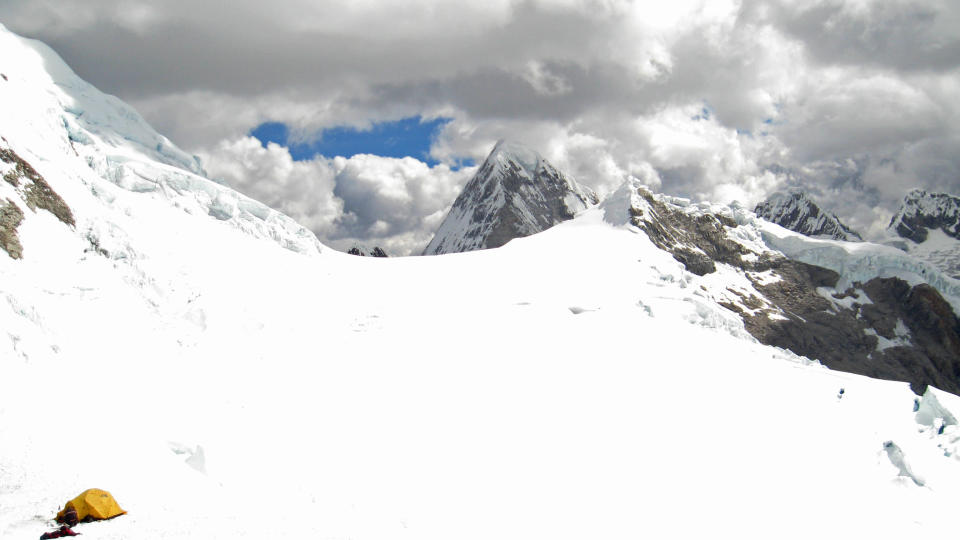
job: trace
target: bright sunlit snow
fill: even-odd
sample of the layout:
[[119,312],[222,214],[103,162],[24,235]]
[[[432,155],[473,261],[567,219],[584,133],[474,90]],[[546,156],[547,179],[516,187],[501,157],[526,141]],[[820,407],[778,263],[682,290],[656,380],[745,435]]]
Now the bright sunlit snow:
[[[960,498],[959,397],[932,389],[921,400],[905,384],[836,372],[782,350],[760,345],[747,334],[739,317],[718,304],[718,280],[748,288],[730,269],[696,277],[619,215],[630,203],[615,198],[545,232],[490,250],[441,256],[386,259],[347,256],[325,248],[292,221],[191,171],[175,146],[146,147],[159,137],[136,117],[113,122],[127,108],[87,87],[81,95],[68,90],[78,79],[47,50],[0,31],[0,130],[3,142],[35,167],[72,208],[77,224],[71,228],[44,211],[24,210],[22,261],[0,255],[0,538],[37,538],[65,501],[92,486],[110,491],[128,513],[114,520],[77,526],[86,538],[523,539],[765,537],[885,538],[955,534],[954,506]],[[839,253],[832,242],[797,239],[735,207],[738,241],[765,249],[791,249],[862,276],[855,247]],[[5,199],[19,196],[10,184],[1,182]]]

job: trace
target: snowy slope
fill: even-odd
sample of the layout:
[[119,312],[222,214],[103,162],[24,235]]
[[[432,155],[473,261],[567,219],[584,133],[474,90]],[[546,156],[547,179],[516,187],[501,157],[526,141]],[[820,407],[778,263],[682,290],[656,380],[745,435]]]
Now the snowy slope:
[[499,247],[513,239],[537,233],[570,218],[598,201],[596,195],[556,169],[533,150],[516,143],[500,140],[453,204],[451,209],[424,251],[425,256]]
[[[127,201],[148,199],[165,207],[172,205],[203,220],[211,217],[257,238],[270,239],[298,252],[317,253],[321,247],[314,235],[282,214],[203,177],[199,164],[164,137],[158,134],[131,108],[113,96],[105,95],[77,77],[55,53],[42,43],[18,37],[0,26],[0,75],[0,148],[10,149],[39,172],[46,180],[75,210],[77,231],[102,245],[115,244],[115,253],[125,250],[122,226],[116,227],[99,219],[100,208],[106,206],[116,210],[120,221],[128,218],[122,208]],[[0,200],[14,196],[9,182],[0,188]],[[5,175],[13,165],[0,162]]]
[[957,317],[957,283],[926,264],[886,246],[811,238],[779,227],[737,206],[727,207],[654,194],[633,182],[627,182],[602,204],[608,222],[637,229],[700,279],[701,294],[741,318],[745,331],[761,342],[821,361],[831,368],[891,380],[909,381],[916,393],[923,393],[928,385],[960,393],[960,321]]
[[[161,311],[134,296],[138,288],[93,271],[69,278],[50,295],[28,283],[17,283],[21,326],[37,331],[20,342],[25,356],[6,354],[0,421],[2,485],[14,487],[0,495],[0,531],[12,537],[36,536],[62,500],[93,484],[111,490],[131,514],[108,523],[88,525],[82,532],[102,538],[269,538],[281,536],[352,538],[483,538],[682,537],[734,530],[740,537],[800,537],[811,534],[895,534],[953,530],[952,507],[960,489],[955,425],[937,435],[942,419],[919,425],[907,386],[830,371],[733,335],[738,320],[700,294],[698,279],[642,237],[588,216],[497,250],[433,258],[371,259],[327,253],[317,260],[278,252],[243,265],[237,256],[199,259],[178,283],[200,296],[165,300]],[[891,463],[884,444],[895,443],[922,487]],[[78,402],[92,395],[110,411],[92,416]],[[244,498],[260,492],[279,493],[276,498],[258,499],[255,513]],[[934,392],[955,415],[958,398]],[[810,500],[819,501],[814,515],[800,519]],[[281,268],[284,280],[262,280]],[[65,460],[63,438],[71,440]]]
[[954,278],[960,278],[960,197],[942,193],[929,193],[923,190],[915,189],[906,196],[899,210],[892,218],[887,230],[891,238],[906,239],[899,241],[892,240],[888,243],[909,252],[913,257],[926,261]]
[[791,230],[808,236],[819,237],[824,237],[836,240],[855,241],[862,241],[861,236],[844,225],[835,214],[824,211],[805,193],[796,191],[776,193],[755,207],[754,211],[758,216]]
[[[86,538],[231,538],[476,539],[682,538],[733,535],[740,538],[879,537],[956,534],[953,509],[960,493],[959,397],[933,389],[920,400],[903,384],[838,372],[749,338],[741,318],[718,302],[722,290],[754,285],[722,264],[713,272],[697,276],[630,222],[634,192],[624,190],[606,203],[545,231],[494,249],[434,257],[386,258],[355,257],[322,248],[282,216],[245,211],[255,203],[134,146],[115,147],[127,134],[102,127],[74,152],[62,122],[64,93],[32,64],[37,46],[0,31],[0,74],[0,133],[11,150],[29,163],[72,210],[73,227],[46,210],[22,207],[22,259],[0,255],[0,538],[37,538],[63,502],[88,487],[109,489],[129,513],[114,520],[77,526]],[[763,252],[773,235],[785,246],[820,246],[819,242],[765,223],[742,209],[685,204],[690,213],[717,212],[734,221],[737,242]],[[126,184],[88,164],[88,156],[122,156]],[[6,199],[23,202],[28,181],[0,182]],[[237,201],[236,212],[223,220],[215,200]]]

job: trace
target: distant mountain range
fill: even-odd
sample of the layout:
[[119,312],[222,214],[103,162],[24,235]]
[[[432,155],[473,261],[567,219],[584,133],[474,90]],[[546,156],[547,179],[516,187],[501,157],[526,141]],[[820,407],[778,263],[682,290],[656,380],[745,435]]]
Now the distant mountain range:
[[[737,215],[707,211],[682,199],[655,194],[641,186],[629,184],[601,204],[614,223],[628,223],[643,231],[656,246],[669,253],[695,276],[733,272],[744,288],[727,286],[704,289],[711,298],[742,318],[745,329],[756,339],[820,361],[834,369],[910,382],[920,394],[928,383],[960,394],[960,324],[954,310],[960,302],[960,284],[939,273],[937,261],[903,254],[914,250],[865,244],[851,252],[839,244],[802,242],[796,237],[777,239],[777,234]],[[516,143],[500,142],[457,200],[425,253],[436,254],[496,247],[570,219],[596,201],[596,196],[544,161],[537,153]],[[758,217],[810,238],[863,244],[862,237],[801,191],[776,193],[754,209]],[[930,229],[944,230],[953,248],[960,247],[957,237],[960,199],[917,191],[910,194],[889,228],[913,242],[926,240]],[[766,243],[747,248],[739,240],[745,234],[762,236]],[[870,264],[849,275],[851,266]]]
[[[960,197],[942,193],[932,193],[917,189],[908,193],[887,227],[887,237],[880,242],[908,252],[916,258],[927,262],[953,278],[960,278]],[[821,209],[806,193],[798,191],[775,194],[756,206],[755,213],[759,216],[788,229],[808,236],[848,241],[862,241],[861,235],[848,227],[834,214]]]

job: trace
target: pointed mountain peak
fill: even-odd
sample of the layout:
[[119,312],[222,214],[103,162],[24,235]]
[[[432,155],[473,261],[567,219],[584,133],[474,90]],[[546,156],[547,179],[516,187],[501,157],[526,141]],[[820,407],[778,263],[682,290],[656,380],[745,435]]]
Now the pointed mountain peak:
[[905,197],[900,209],[892,218],[887,229],[902,237],[911,240],[916,243],[922,243],[927,239],[929,230],[939,229],[952,238],[960,239],[960,197],[944,193],[930,193],[921,189],[913,189]]
[[494,147],[485,162],[493,162],[501,164],[511,163],[517,163],[522,165],[524,169],[533,172],[539,167],[543,158],[535,151],[521,144],[503,139],[500,139]]
[[425,249],[424,254],[431,255],[469,251],[499,247],[516,238],[532,235],[572,218],[577,213],[598,202],[597,197],[592,191],[560,172],[535,151],[518,143],[500,140],[458,197],[432,240]]
[[765,201],[757,205],[754,211],[758,216],[785,228],[812,237],[818,236],[847,241],[862,241],[861,235],[843,224],[836,215],[820,208],[809,195],[799,190],[793,189],[788,191],[774,193]]

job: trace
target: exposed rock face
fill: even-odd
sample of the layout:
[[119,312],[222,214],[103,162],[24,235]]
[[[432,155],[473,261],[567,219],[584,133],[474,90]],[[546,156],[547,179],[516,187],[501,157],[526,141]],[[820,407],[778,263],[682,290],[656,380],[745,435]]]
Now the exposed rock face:
[[500,141],[458,197],[432,240],[424,250],[423,255],[434,255],[500,247],[513,239],[541,232],[563,221],[572,219],[576,213],[597,202],[596,195],[559,171],[535,152],[518,144]]
[[17,229],[23,219],[23,212],[12,200],[7,199],[5,203],[0,200],[0,246],[12,259],[21,259],[23,250],[21,243],[17,234]]
[[922,394],[928,384],[955,393],[960,393],[960,322],[948,303],[934,288],[924,284],[913,286],[898,278],[875,278],[838,291],[839,274],[828,269],[785,258],[776,252],[765,250],[754,251],[732,239],[729,233],[739,225],[730,217],[711,212],[689,212],[640,187],[628,210],[630,223],[644,231],[655,245],[669,252],[691,272],[701,276],[717,271],[719,265],[727,265],[742,273],[752,284],[753,292],[734,291],[737,302],[718,300],[720,304],[741,316],[747,331],[762,343],[784,348],[819,361],[830,368],[878,378],[910,382],[915,392]]
[[636,204],[630,208],[631,223],[646,232],[651,241],[660,248],[671,253],[675,259],[682,263],[688,271],[701,276],[716,271],[716,262],[736,265],[742,264],[741,256],[748,252],[743,246],[726,238],[724,234],[724,226],[737,226],[729,217],[716,214],[707,214],[693,215],[671,209],[647,190],[639,190],[639,194],[647,204],[639,208]]
[[892,218],[888,229],[894,231],[900,236],[921,244],[927,239],[929,230],[936,229],[942,230],[945,234],[953,238],[960,239],[960,197],[942,193],[929,193],[923,190],[915,189],[906,196],[899,211]]
[[355,246],[348,250],[348,254],[359,256],[367,256],[383,258],[389,257],[381,247],[376,246],[370,250],[363,248],[359,246]]
[[960,322],[937,291],[925,284],[912,287],[898,278],[876,278],[842,292],[832,292],[839,276],[832,271],[781,258],[770,266],[783,280],[770,284],[754,283],[755,288],[770,302],[782,309],[781,317],[771,318],[769,313],[741,314],[747,330],[762,343],[781,347],[820,361],[829,368],[875,377],[909,382],[916,393],[922,394],[928,384],[955,393],[960,392]]
[[[71,210],[63,199],[55,192],[38,172],[15,152],[8,148],[0,148],[0,170],[4,170],[2,177],[5,182],[13,187],[23,203],[33,212],[41,209],[49,212],[66,225],[75,226],[75,220]],[[0,201],[0,246],[12,259],[21,259],[23,255],[23,247],[16,231],[24,219],[23,210],[12,200],[8,198]]]
[[39,208],[49,211],[62,222],[70,226],[74,226],[75,222],[72,212],[65,202],[49,185],[35,169],[12,150],[0,148],[0,161],[15,167],[3,174],[3,179],[20,191],[27,206],[34,211]]
[[777,193],[755,207],[754,212],[760,217],[777,224],[787,229],[809,236],[826,237],[838,240],[851,241],[862,241],[862,237],[857,233],[842,223],[836,215],[823,210],[804,193],[795,191],[787,193]]

